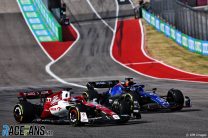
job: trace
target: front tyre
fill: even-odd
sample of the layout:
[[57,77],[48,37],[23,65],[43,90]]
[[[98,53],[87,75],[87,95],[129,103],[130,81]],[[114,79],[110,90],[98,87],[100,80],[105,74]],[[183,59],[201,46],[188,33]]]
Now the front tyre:
[[168,92],[167,96],[167,100],[169,103],[173,103],[173,106],[171,108],[172,111],[178,111],[182,109],[184,104],[184,98],[183,94],[180,90],[174,89],[170,89]]
[[17,103],[14,108],[13,113],[15,120],[20,123],[31,123],[35,118],[35,114],[33,113],[35,113],[34,109],[34,105],[33,105],[30,103],[26,101],[22,101],[18,103]]
[[133,113],[133,116],[137,119],[141,119],[140,107],[139,102],[139,95],[135,92],[129,92],[126,96],[125,98],[129,98],[129,101],[131,101],[131,113]]
[[77,127],[75,126],[80,126],[82,124],[80,120],[81,116],[80,118],[80,113],[78,109],[74,107],[75,108],[71,108],[69,111],[69,121],[71,125],[72,123],[72,126]]
[[[116,123],[120,124],[123,124],[128,122],[130,118],[131,112],[131,105],[130,101],[126,99],[121,99],[123,100],[119,101],[119,106],[118,104],[119,109],[118,107],[120,118],[120,120]],[[128,116],[123,116],[123,115],[127,115]]]
[[119,111],[121,115],[131,115],[131,101],[128,100],[130,99],[126,100],[128,99],[124,99],[120,101],[119,104]]

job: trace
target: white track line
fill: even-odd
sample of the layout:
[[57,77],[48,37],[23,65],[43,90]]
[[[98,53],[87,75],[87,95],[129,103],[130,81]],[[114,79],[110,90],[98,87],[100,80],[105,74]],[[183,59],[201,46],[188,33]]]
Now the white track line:
[[74,83],[70,83],[62,79],[58,76],[54,74],[51,70],[51,66],[57,62],[68,53],[69,50],[77,43],[80,38],[80,35],[78,31],[72,23],[71,25],[76,32],[77,34],[77,38],[73,43],[64,53],[65,54],[62,54],[58,59],[51,61],[47,66],[46,64],[46,68],[45,68],[48,73],[54,78],[60,82],[64,84],[65,84],[78,87],[82,88],[86,88],[86,86],[81,85]]
[[123,65],[139,65],[150,64],[159,63],[155,61],[156,62],[144,62],[132,63],[126,63]]
[[132,0],[129,0],[129,2],[130,2],[132,7],[135,8],[134,4]]
[[32,29],[29,24],[24,14],[23,13],[23,12],[20,5],[19,4],[18,0],[17,1],[19,8],[20,9],[26,23],[34,37],[36,41],[47,56],[51,61],[50,63],[46,65],[45,69],[47,73],[53,77],[55,79],[61,83],[68,85],[69,85],[82,88],[86,88],[86,86],[81,85],[74,83],[70,83],[62,79],[56,75],[51,71],[50,67],[54,64],[64,56],[65,56],[68,51],[75,45],[80,38],[80,35],[78,31],[74,26],[74,25],[71,24],[73,28],[76,32],[78,36],[76,40],[64,53],[64,54],[61,55],[58,59],[54,60],[47,52],[43,47],[42,44],[41,44],[32,30]]
[[99,19],[112,31],[114,31],[114,29],[103,19],[102,18],[99,14],[95,9],[91,3],[90,0],[86,0],[90,7]]

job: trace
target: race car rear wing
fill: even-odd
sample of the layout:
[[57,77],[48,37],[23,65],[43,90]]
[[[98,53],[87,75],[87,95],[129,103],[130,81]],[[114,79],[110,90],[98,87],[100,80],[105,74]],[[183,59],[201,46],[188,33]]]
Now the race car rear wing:
[[54,88],[31,88],[30,90],[26,90],[18,93],[18,99],[34,99],[45,98],[51,95],[52,93],[53,95],[53,91],[57,91],[55,92],[59,91],[66,90],[68,91],[72,89],[73,88],[63,87],[58,87]]
[[25,99],[34,99],[45,98],[52,94],[53,94],[52,90],[47,90],[49,91],[43,91],[29,92],[19,92],[18,97],[18,99],[22,98]]
[[88,82],[87,85],[86,85],[89,90],[90,87],[97,88],[109,88],[113,87],[119,83],[119,80],[111,80],[107,81],[100,81]]

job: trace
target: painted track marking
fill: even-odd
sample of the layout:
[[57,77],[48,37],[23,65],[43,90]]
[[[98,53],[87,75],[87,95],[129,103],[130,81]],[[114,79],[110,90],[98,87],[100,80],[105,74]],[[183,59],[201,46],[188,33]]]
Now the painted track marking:
[[95,9],[91,3],[90,0],[86,0],[90,7],[99,19],[112,31],[114,31],[114,29],[103,19]]
[[60,57],[55,60],[51,57],[43,47],[42,45],[37,38],[32,30],[32,29],[29,24],[27,20],[26,19],[25,15],[24,15],[20,5],[19,6],[18,0],[16,2],[18,3],[19,9],[20,9],[26,23],[34,37],[36,41],[47,56],[51,61],[50,63],[46,65],[45,69],[48,74],[61,83],[68,85],[82,88],[86,88],[86,86],[81,85],[74,83],[70,83],[62,79],[56,75],[51,71],[50,67],[58,61],[64,56],[65,56],[68,51],[77,43],[80,38],[80,35],[78,31],[73,24],[71,24],[73,28],[76,32],[77,34],[77,38],[74,42]]
[[151,62],[143,62],[131,63],[124,63],[124,65],[137,65],[150,64],[159,63],[157,62],[153,62],[155,61]]

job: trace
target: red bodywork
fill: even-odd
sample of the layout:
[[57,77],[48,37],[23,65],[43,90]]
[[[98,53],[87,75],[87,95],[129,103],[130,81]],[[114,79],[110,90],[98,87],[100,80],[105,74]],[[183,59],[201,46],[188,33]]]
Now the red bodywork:
[[[102,111],[103,112],[108,116],[112,116],[117,114],[115,113],[111,110],[102,105],[89,102],[86,102],[86,101],[83,96],[71,96],[67,98],[63,98],[63,91],[60,91],[53,93],[52,90],[47,90],[49,91],[33,92],[20,92],[18,96],[19,98],[32,99],[44,98],[45,99],[43,107],[43,110],[40,117],[41,119],[45,119],[53,117],[53,113],[52,115],[51,110],[61,110],[61,107],[56,107],[57,104],[58,106],[58,102],[63,101],[63,102],[66,101],[68,103],[72,103],[74,99],[76,102],[80,102],[85,105],[89,107],[95,108]],[[56,108],[53,107],[55,106]]]

